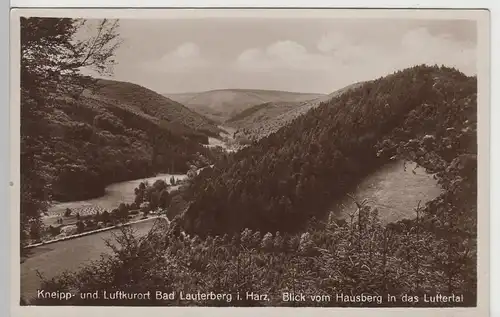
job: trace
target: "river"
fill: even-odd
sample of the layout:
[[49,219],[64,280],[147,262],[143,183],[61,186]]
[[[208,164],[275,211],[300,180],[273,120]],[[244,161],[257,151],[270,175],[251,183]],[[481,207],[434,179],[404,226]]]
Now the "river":
[[[61,216],[68,207],[75,213],[78,212],[82,215],[93,213],[97,210],[101,211],[106,210],[110,211],[115,208],[117,208],[120,203],[130,203],[134,202],[135,196],[134,189],[138,187],[141,182],[147,181],[151,184],[160,179],[165,180],[169,184],[172,176],[177,180],[182,180],[187,178],[187,175],[183,174],[158,174],[157,176],[115,183],[106,187],[105,191],[105,195],[97,198],[87,200],[57,203],[54,203],[48,210],[49,217]],[[171,191],[174,188],[170,187]]]
[[[37,275],[36,270],[40,271],[46,278],[52,278],[67,270],[74,271],[93,260],[98,260],[102,254],[110,251],[105,242],[106,239],[113,239],[114,233],[118,233],[120,229],[115,229],[68,240],[49,244],[33,248],[30,254],[21,265],[21,295],[28,299],[36,295],[37,290],[40,286],[40,279]],[[97,210],[111,210],[117,207],[121,203],[132,203],[135,198],[134,189],[138,187],[141,182],[147,181],[151,184],[160,179],[164,180],[169,184],[172,176],[177,180],[182,180],[188,177],[184,174],[160,174],[156,176],[115,183],[106,187],[104,196],[88,200],[58,203],[53,204],[48,210],[49,216],[45,218],[47,224],[68,208],[72,209],[74,213],[78,212],[82,215],[95,212]],[[147,233],[153,227],[154,219],[148,221],[132,224],[131,227],[140,235]],[[179,186],[170,186],[169,191],[173,190]]]
[[[391,222],[399,221],[405,218],[412,218],[416,217],[416,213],[414,209],[420,200],[422,205],[440,195],[442,191],[436,180],[421,167],[417,167],[415,163],[406,163],[406,170],[402,161],[398,161],[386,165],[370,175],[360,182],[353,194],[354,197],[360,202],[366,199],[366,203],[378,209],[381,222],[385,224]],[[347,197],[332,205],[330,217],[341,219],[345,219],[356,210],[356,206],[352,199]]]

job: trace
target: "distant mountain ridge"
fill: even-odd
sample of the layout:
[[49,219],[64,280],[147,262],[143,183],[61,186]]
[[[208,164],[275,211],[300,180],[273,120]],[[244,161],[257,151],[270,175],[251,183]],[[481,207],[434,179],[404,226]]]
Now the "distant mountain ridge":
[[244,110],[228,119],[224,124],[230,127],[237,129],[236,134],[241,139],[257,140],[274,132],[285,125],[289,124],[292,120],[305,113],[311,109],[316,107],[322,102],[328,101],[350,90],[360,86],[363,82],[359,82],[345,87],[327,95],[323,95],[314,99],[301,102],[270,102],[259,104]]
[[214,90],[199,92],[171,94],[162,94],[166,97],[176,101],[197,112],[219,122],[223,122],[238,113],[255,105],[270,102],[300,102],[315,99],[324,95],[322,94],[293,92],[274,90],[244,89],[219,89]]

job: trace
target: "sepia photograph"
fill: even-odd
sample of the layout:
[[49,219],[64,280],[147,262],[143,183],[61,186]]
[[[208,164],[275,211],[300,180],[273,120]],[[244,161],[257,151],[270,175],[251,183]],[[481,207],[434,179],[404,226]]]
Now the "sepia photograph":
[[489,136],[478,137],[488,129],[489,90],[487,36],[488,11],[336,10],[332,9],[258,10],[170,9],[150,14],[107,14],[105,10],[58,13],[58,9],[34,14],[20,10],[11,22],[18,37],[15,90],[19,101],[10,105],[19,115],[19,166],[18,203],[12,211],[19,229],[15,234],[20,295],[13,293],[20,306],[139,306],[238,307],[477,308],[479,300],[488,301],[481,289],[487,286],[487,264],[479,265],[481,258],[488,262],[487,239],[488,195],[487,181]]

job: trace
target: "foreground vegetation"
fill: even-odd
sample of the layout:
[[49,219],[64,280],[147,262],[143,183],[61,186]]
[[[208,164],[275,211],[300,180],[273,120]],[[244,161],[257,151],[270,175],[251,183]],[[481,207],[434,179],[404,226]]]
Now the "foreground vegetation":
[[[234,236],[224,235],[204,239],[184,237],[179,225],[175,222],[168,227],[159,226],[143,238],[138,238],[126,228],[118,239],[120,246],[112,246],[113,254],[84,268],[79,272],[66,274],[43,284],[42,289],[49,291],[68,291],[80,293],[93,292],[97,290],[111,293],[118,290],[135,293],[160,290],[164,292],[183,292],[210,291],[221,293],[243,294],[250,292],[261,294],[269,294],[271,301],[236,300],[232,302],[218,301],[139,300],[82,299],[77,295],[72,300],[63,302],[49,299],[37,300],[31,304],[50,305],[166,305],[263,306],[267,305],[330,306],[370,306],[370,304],[344,304],[334,301],[319,303],[310,302],[286,303],[281,300],[281,292],[301,292],[307,295],[330,294],[333,298],[336,293],[357,294],[390,294],[399,298],[405,294],[420,297],[420,302],[381,303],[381,306],[427,306],[422,301],[422,295],[447,294],[455,293],[464,296],[464,302],[450,304],[454,306],[475,306],[475,280],[474,241],[465,238],[458,245],[445,236],[441,237],[425,229],[425,217],[385,227],[380,224],[376,210],[364,206],[352,222],[332,223],[326,226],[312,222],[310,228],[301,234],[260,233],[246,230]],[[426,208],[418,211],[426,215]],[[443,307],[449,304],[436,304]]]

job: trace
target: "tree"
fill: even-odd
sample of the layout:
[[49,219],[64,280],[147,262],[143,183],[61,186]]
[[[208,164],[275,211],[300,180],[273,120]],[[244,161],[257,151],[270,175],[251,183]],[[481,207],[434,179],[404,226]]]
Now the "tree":
[[141,212],[142,212],[144,217],[147,217],[147,214],[148,216],[150,209],[151,211],[150,207],[150,203],[148,202],[143,202],[140,206]]
[[91,219],[87,219],[83,221],[86,228],[92,228],[94,225],[94,221]]
[[196,166],[192,165],[191,164],[189,171],[188,169],[187,176],[190,181],[191,181],[195,178],[197,174],[197,170]]
[[[21,78],[22,84],[32,84],[24,87],[31,92],[47,89],[47,93],[53,93],[62,89],[73,92],[88,88],[81,83],[87,84],[95,80],[82,74],[82,69],[90,69],[96,71],[100,74],[110,73],[115,62],[113,57],[116,50],[121,43],[118,32],[119,21],[104,19],[96,23],[82,19],[21,17]],[[44,99],[48,96],[39,96]]]
[[[47,151],[45,144],[50,135],[50,129],[47,122],[57,98],[62,95],[77,98],[84,89],[92,87],[95,79],[84,75],[81,71],[92,70],[100,74],[108,73],[114,63],[113,55],[121,43],[118,32],[119,25],[117,20],[112,21],[105,19],[94,24],[84,19],[21,17],[20,21],[21,27],[21,146],[21,229],[29,228],[29,220],[39,218],[41,213],[46,211],[51,199],[51,184],[47,164],[41,160],[41,154]],[[25,236],[21,234],[21,244],[24,245]]]
[[29,233],[31,239],[37,241],[35,240],[39,240],[41,237],[41,225],[39,219],[32,219],[31,221],[30,219],[29,228],[30,228]]
[[51,225],[50,225],[48,229],[51,236],[58,236],[56,235],[60,234],[60,227],[55,227]]
[[71,215],[72,211],[70,208],[66,208],[64,215],[65,217],[69,217]]
[[145,182],[141,182],[138,187],[134,189],[135,197],[134,203],[138,206],[139,206],[144,202],[145,198],[145,194],[146,186]]
[[102,213],[101,218],[102,222],[106,224],[107,223],[109,223],[111,219],[110,220],[110,215],[108,211],[106,210]]
[[165,189],[160,192],[159,203],[159,207],[163,209],[164,209],[168,206],[170,202],[170,198],[171,198],[169,193],[167,189]]
[[77,228],[77,232],[80,233],[82,233],[84,231],[85,227],[85,225],[83,221],[79,220],[76,224]]
[[154,190],[154,188],[149,188],[149,205],[151,210],[156,210],[159,206],[160,194],[159,192]]
[[119,207],[118,208],[117,215],[120,221],[126,221],[128,216],[128,208],[124,203],[120,203]]
[[163,180],[156,180],[153,184],[153,186],[154,190],[159,192],[163,190],[164,189],[166,189],[167,185],[165,181]]

